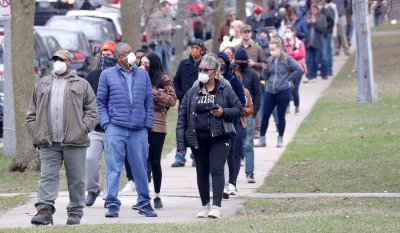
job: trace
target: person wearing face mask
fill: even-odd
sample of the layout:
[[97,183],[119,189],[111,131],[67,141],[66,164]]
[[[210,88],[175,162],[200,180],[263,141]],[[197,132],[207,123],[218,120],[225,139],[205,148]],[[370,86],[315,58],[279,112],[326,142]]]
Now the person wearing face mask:
[[[189,58],[181,61],[176,72],[173,82],[175,89],[177,97],[179,100],[179,108],[184,96],[187,91],[191,88],[198,77],[198,68],[201,60],[204,55],[207,51],[203,41],[200,39],[196,39],[191,42],[191,53]],[[175,167],[181,167],[185,166],[186,160],[184,155],[177,150],[174,163],[170,166]],[[192,166],[195,166],[195,162],[192,157]]]
[[53,225],[53,215],[55,211],[55,201],[58,195],[59,174],[63,162],[66,172],[70,202],[67,207],[67,225],[80,224],[85,203],[85,192],[86,152],[90,142],[88,134],[98,124],[98,119],[95,94],[87,81],[76,75],[76,71],[72,69],[72,55],[69,51],[61,49],[57,51],[52,58],[54,65],[51,75],[41,78],[34,86],[31,102],[26,115],[26,127],[32,138],[33,145],[40,149],[41,173],[35,206],[38,212],[30,221],[35,225]]
[[[89,135],[90,141],[90,145],[87,150],[86,165],[86,190],[88,193],[85,200],[87,206],[92,206],[100,193],[100,185],[99,181],[100,175],[100,170],[102,159],[102,155],[104,148],[104,132],[99,123],[95,128]],[[85,78],[91,86],[96,96],[101,72],[106,69],[115,66],[117,62],[114,58],[113,52],[116,44],[112,40],[104,43],[100,51],[101,58],[100,56],[99,68],[90,72]]]
[[238,46],[242,42],[242,38],[241,29],[243,26],[243,22],[239,20],[236,20],[231,23],[231,28],[229,32],[230,40],[232,43],[232,47],[234,47]]
[[107,210],[104,217],[118,217],[121,203],[118,198],[118,194],[121,172],[125,157],[127,157],[135,182],[136,189],[138,194],[137,204],[139,209],[138,213],[147,217],[157,217],[157,213],[153,209],[150,202],[149,190],[147,172],[147,164],[149,151],[148,144],[148,132],[153,128],[153,98],[151,81],[149,75],[144,69],[140,68],[135,65],[136,58],[130,46],[125,43],[118,43],[114,50],[114,56],[118,61],[117,65],[111,68],[104,70],[101,74],[97,94],[97,104],[99,113],[100,125],[105,131],[105,151],[107,168],[106,171],[107,194],[105,200],[105,206]]
[[[304,61],[305,55],[305,49],[304,44],[296,35],[293,27],[289,26],[286,29],[286,43],[285,43],[287,55],[294,58],[298,63],[299,64],[300,64],[304,71],[304,73],[308,73],[306,71],[306,66]],[[295,114],[299,114],[299,106],[300,102],[299,93],[299,86],[301,82],[302,74],[301,76],[295,77],[292,81],[294,86],[291,90],[293,98],[293,100],[295,108]]]
[[[149,53],[142,57],[141,62],[142,65],[149,74],[151,80],[154,103],[154,111],[153,115],[154,123],[148,137],[149,149],[149,162],[151,169],[152,176],[149,173],[148,177],[153,177],[155,195],[154,202],[154,208],[159,209],[164,208],[160,196],[162,176],[161,161],[162,150],[167,132],[167,115],[169,108],[175,106],[177,98],[172,83],[164,71],[162,65],[161,61],[157,54],[153,53]],[[150,168],[148,172],[150,173]]]
[[263,71],[265,76],[267,79],[267,88],[264,100],[263,111],[261,126],[260,138],[256,146],[259,147],[266,147],[266,140],[265,136],[268,127],[269,119],[275,107],[277,107],[278,121],[278,131],[279,133],[277,143],[277,147],[283,147],[283,137],[286,124],[285,113],[290,100],[290,81],[303,74],[303,70],[300,65],[296,62],[294,58],[288,56],[283,50],[280,40],[272,40],[270,43],[270,48],[271,56],[267,61],[268,67]]
[[305,38],[308,32],[307,24],[306,19],[304,16],[298,16],[298,11],[296,7],[290,7],[288,10],[288,18],[290,23],[295,30],[297,36],[300,40],[304,41]]
[[245,21],[245,24],[250,25],[253,30],[252,33],[252,40],[255,40],[256,38],[256,34],[255,32],[259,29],[265,26],[266,22],[266,21],[263,15],[263,9],[262,5],[258,4],[254,4],[253,13],[253,14],[247,17]]
[[[208,54],[203,57],[199,66],[199,75],[198,73],[199,84],[187,91],[182,101],[179,112],[176,131],[177,147],[180,152],[184,154],[187,146],[191,147],[196,163],[197,181],[201,202],[204,209],[197,214],[197,218],[219,218],[221,215],[220,210],[224,185],[224,167],[231,145],[230,135],[227,135],[223,125],[239,117],[243,109],[243,107],[235,93],[231,88],[217,79],[220,72],[219,62],[215,54]],[[212,179],[212,189],[213,195],[211,204],[210,191],[210,183],[209,178],[210,172]]]
[[220,25],[218,32],[217,41],[220,43],[222,43],[224,39],[225,36],[228,36],[229,38],[229,31],[231,27],[231,23],[235,20],[237,20],[237,16],[235,11],[230,11],[228,14],[228,16],[225,22]]
[[[261,104],[261,85],[259,77],[248,65],[249,61],[249,57],[245,49],[240,46],[235,53],[234,58],[234,63],[239,66],[243,85],[250,93],[253,103],[254,110],[253,114],[246,117],[246,136],[244,149],[245,169],[246,177],[249,183],[254,183],[254,146],[255,124],[255,118],[260,108]],[[236,195],[237,191],[236,186],[233,184],[228,187],[228,191],[230,195]]]

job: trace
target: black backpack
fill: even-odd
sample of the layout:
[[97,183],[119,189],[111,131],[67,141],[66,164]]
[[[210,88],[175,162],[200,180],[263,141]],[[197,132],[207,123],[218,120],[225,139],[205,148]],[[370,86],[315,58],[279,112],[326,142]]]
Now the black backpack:
[[335,25],[335,12],[333,8],[331,7],[326,7],[328,8],[323,8],[325,9],[321,12],[325,15],[327,23],[327,28],[325,34],[327,35],[331,35],[333,33],[333,29]]

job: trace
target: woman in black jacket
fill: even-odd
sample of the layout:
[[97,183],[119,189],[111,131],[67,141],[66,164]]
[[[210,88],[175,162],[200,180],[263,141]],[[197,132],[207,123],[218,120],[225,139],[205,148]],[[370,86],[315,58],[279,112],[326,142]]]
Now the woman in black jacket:
[[[233,119],[237,119],[241,114],[243,107],[232,88],[219,81],[214,77],[218,77],[220,72],[220,64],[215,54],[207,54],[202,59],[199,66],[199,85],[193,86],[184,96],[180,107],[176,131],[177,145],[177,150],[184,154],[186,147],[190,147],[193,153],[196,164],[197,180],[203,210],[196,215],[200,218],[219,218],[223,191],[224,187],[224,165],[228,155],[231,145],[230,136],[226,134],[223,124],[231,123]],[[213,201],[211,208],[210,201],[210,191],[209,176],[210,172],[212,179]]]

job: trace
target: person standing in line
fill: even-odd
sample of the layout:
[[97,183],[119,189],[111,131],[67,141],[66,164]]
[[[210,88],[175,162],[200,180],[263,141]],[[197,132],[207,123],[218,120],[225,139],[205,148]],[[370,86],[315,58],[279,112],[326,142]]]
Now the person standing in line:
[[171,4],[169,1],[161,1],[160,3],[159,10],[150,16],[149,19],[147,29],[147,34],[149,37],[150,46],[159,56],[162,61],[163,66],[166,73],[169,74],[170,70],[170,62],[172,54],[173,47],[172,43],[174,31],[181,27],[177,25],[176,26],[170,14],[170,10]]
[[232,43],[232,47],[235,47],[241,44],[242,40],[242,38],[241,29],[243,25],[243,22],[239,20],[234,20],[231,24],[231,28],[229,32],[230,40]]
[[[285,45],[286,47],[287,55],[295,59],[298,64],[300,64],[304,71],[306,67],[304,62],[305,54],[305,49],[304,44],[296,35],[293,27],[289,26],[287,26],[286,31],[286,41]],[[300,82],[301,84],[302,75],[299,76],[292,79],[293,87],[291,90],[292,95],[295,108],[295,114],[299,114],[299,107],[300,103],[299,90]]]
[[[231,88],[217,79],[219,77],[220,67],[217,57],[213,54],[208,54],[203,57],[199,66],[199,85],[193,86],[185,95],[181,104],[179,112],[176,131],[177,145],[178,150],[184,154],[187,146],[191,148],[196,162],[197,182],[203,210],[197,214],[197,218],[219,218],[221,214],[220,210],[224,185],[224,167],[231,145],[230,136],[224,129],[224,124],[231,124],[232,120],[240,116],[242,110],[242,106],[237,96]],[[210,198],[210,185],[209,176],[211,172],[212,182],[213,201],[211,207]]]
[[263,15],[263,8],[261,4],[255,3],[254,6],[253,10],[253,14],[247,17],[245,21],[245,24],[250,25],[253,30],[251,35],[251,39],[254,40],[256,40],[256,34],[257,30],[263,27],[265,27],[266,23],[265,19]]
[[332,76],[333,56],[332,43],[332,39],[336,37],[337,33],[337,28],[338,14],[336,6],[331,0],[327,0],[324,6],[323,11],[321,9],[321,13],[323,12],[326,17],[327,21],[327,27],[324,36],[323,47],[321,55],[321,75],[323,79],[327,79],[329,75]]
[[[181,61],[176,72],[173,82],[175,89],[177,97],[179,100],[179,109],[182,102],[184,96],[187,91],[192,87],[198,76],[198,69],[200,62],[202,58],[207,52],[204,42],[200,39],[196,39],[191,42],[191,52],[190,57]],[[185,155],[177,151],[175,156],[175,160],[171,167],[181,167],[185,166],[186,160]],[[192,167],[196,167],[195,161],[192,157]]]
[[[261,101],[261,87],[260,80],[258,76],[253,70],[248,67],[249,58],[245,49],[240,47],[239,47],[235,53],[234,58],[234,63],[238,64],[241,73],[242,81],[244,87],[249,90],[253,103],[254,111],[252,115],[246,117],[246,136],[244,149],[245,165],[245,171],[248,182],[252,183],[254,179],[254,145],[255,123],[255,117],[260,109]],[[234,195],[237,190],[235,186],[234,191],[228,190],[231,195]]]
[[56,52],[52,58],[54,65],[51,75],[44,77],[37,82],[33,88],[32,97],[27,113],[25,122],[34,146],[40,148],[41,172],[36,204],[37,214],[31,218],[31,223],[35,225],[53,225],[52,217],[55,212],[55,201],[58,195],[60,170],[64,162],[66,172],[69,196],[69,203],[67,207],[67,225],[80,224],[85,204],[85,193],[86,151],[91,142],[87,134],[93,130],[98,122],[95,94],[87,81],[76,75],[76,71],[72,69],[72,55],[69,51],[62,49]]
[[297,8],[295,7],[290,7],[288,11],[288,17],[292,26],[295,30],[297,36],[300,40],[304,41],[308,32],[307,26],[307,22],[304,16],[298,16]]
[[264,108],[261,126],[261,135],[257,145],[259,147],[266,147],[266,139],[265,137],[269,122],[270,115],[276,106],[277,108],[278,117],[279,121],[278,128],[279,134],[277,142],[277,147],[283,147],[283,137],[286,124],[285,113],[290,100],[290,83],[293,79],[302,75],[303,74],[303,70],[299,64],[295,60],[295,59],[286,55],[283,49],[281,41],[275,39],[270,42],[270,47],[271,57],[267,60],[268,67],[263,71],[267,80],[267,89],[264,101]]
[[345,54],[346,55],[350,55],[349,50],[347,35],[347,22],[346,15],[345,0],[333,0],[337,7],[338,14],[337,29],[337,36],[334,40],[335,48],[335,55],[339,55],[340,53],[340,49],[342,48]]
[[106,173],[107,193],[105,205],[107,209],[104,217],[118,217],[121,202],[118,198],[121,171],[126,155],[130,165],[138,195],[137,201],[139,209],[138,213],[147,217],[157,217],[156,213],[151,206],[148,186],[147,167],[149,149],[148,146],[148,132],[153,126],[153,100],[152,87],[149,75],[145,70],[134,66],[136,58],[130,46],[125,43],[118,43],[114,50],[114,56],[118,61],[117,65],[102,72],[100,78],[97,96],[97,102],[101,127],[105,130],[105,149],[107,168]]
[[[102,159],[102,155],[104,148],[104,131],[98,123],[93,131],[89,133],[90,145],[87,149],[86,166],[86,190],[88,193],[85,200],[86,206],[92,206],[96,200],[100,193],[100,170]],[[100,51],[101,56],[99,68],[90,72],[85,78],[89,83],[97,96],[97,90],[101,72],[106,69],[115,66],[117,61],[114,58],[113,52],[116,44],[112,40],[104,43]]]
[[[130,167],[127,157],[126,156],[124,162],[125,168],[127,181],[124,187],[121,191],[124,192],[131,192],[135,191],[135,186],[133,176]],[[140,65],[140,61],[141,59],[148,51],[144,49],[140,48],[135,51],[136,61],[135,59],[135,64],[138,68]],[[138,209],[137,205],[133,205],[135,210],[139,210]],[[149,189],[151,192],[151,188],[149,185]]]
[[228,36],[229,38],[229,31],[231,27],[231,23],[235,20],[237,20],[237,15],[235,11],[230,11],[228,14],[228,16],[225,22],[221,24],[219,28],[218,33],[217,39],[220,44],[224,41],[223,40],[224,36]]
[[149,133],[148,139],[149,147],[149,160],[151,167],[151,171],[153,175],[154,191],[155,191],[154,206],[155,209],[162,209],[163,205],[160,196],[162,178],[161,159],[162,151],[167,131],[167,115],[169,108],[175,106],[177,99],[173,85],[164,71],[160,59],[156,53],[149,53],[141,58],[141,66],[149,73],[152,86],[154,105],[153,122],[153,126]]
[[324,41],[324,34],[326,30],[327,24],[325,16],[321,14],[318,5],[312,4],[309,11],[308,20],[308,28],[309,32],[305,40],[306,52],[306,63],[308,72],[307,73],[307,79],[302,82],[307,84],[310,80],[314,82],[316,80],[319,62]]

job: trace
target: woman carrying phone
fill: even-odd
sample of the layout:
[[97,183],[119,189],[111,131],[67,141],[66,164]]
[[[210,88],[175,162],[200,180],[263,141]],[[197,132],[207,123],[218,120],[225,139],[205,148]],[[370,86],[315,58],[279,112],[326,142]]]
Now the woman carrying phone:
[[[197,182],[203,210],[197,214],[197,218],[219,218],[221,214],[220,211],[224,186],[224,165],[228,155],[231,145],[230,135],[227,134],[224,128],[224,124],[231,124],[233,120],[238,118],[241,114],[243,107],[232,88],[217,79],[220,77],[220,64],[215,54],[206,54],[202,59],[199,65],[199,72],[198,76],[199,84],[192,87],[184,96],[180,107],[176,131],[177,145],[177,149],[182,153],[186,152],[186,147],[190,147],[193,153],[196,164]],[[212,188],[213,196],[212,203],[210,203],[210,185],[209,176],[210,172],[212,179]]]
[[149,149],[149,160],[153,176],[154,189],[155,193],[154,204],[154,209],[159,209],[164,208],[160,197],[160,193],[162,178],[161,159],[162,151],[167,131],[167,113],[170,107],[175,106],[177,98],[173,85],[164,71],[161,61],[158,55],[154,53],[149,53],[141,58],[141,66],[148,71],[151,80],[154,104],[153,109],[153,127],[148,135]]

